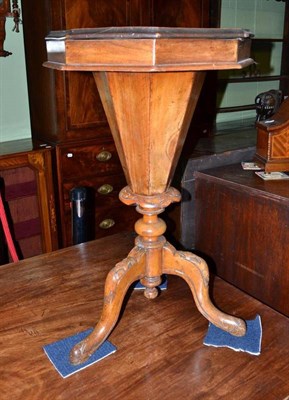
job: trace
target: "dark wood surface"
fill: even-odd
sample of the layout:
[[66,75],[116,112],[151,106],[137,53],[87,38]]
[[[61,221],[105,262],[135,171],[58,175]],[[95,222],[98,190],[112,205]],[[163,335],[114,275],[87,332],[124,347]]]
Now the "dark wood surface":
[[188,286],[180,278],[169,276],[168,289],[154,300],[147,300],[141,292],[130,292],[120,320],[110,337],[110,341],[118,347],[117,352],[96,364],[65,379],[58,374],[42,350],[42,346],[86,329],[93,324],[101,312],[104,281],[107,271],[125,256],[132,245],[134,239],[130,234],[113,236],[29,259],[13,265],[5,266],[0,269],[0,335],[1,339],[0,360],[0,371],[1,399],[29,400],[50,399],[146,399],[172,399],[284,400],[289,394],[289,357],[288,342],[289,320],[246,294],[217,278],[211,280],[212,296],[218,307],[225,311],[251,320],[257,313],[261,315],[263,327],[262,354],[258,357],[222,348],[207,347],[202,344],[208,325],[206,320],[196,309]]
[[278,310],[289,316],[288,292],[289,288],[288,261],[289,257],[288,243],[289,239],[288,227],[289,215],[289,190],[288,181],[264,181],[252,171],[244,171],[240,164],[227,166],[196,173],[196,248],[210,258],[215,267],[218,275]]

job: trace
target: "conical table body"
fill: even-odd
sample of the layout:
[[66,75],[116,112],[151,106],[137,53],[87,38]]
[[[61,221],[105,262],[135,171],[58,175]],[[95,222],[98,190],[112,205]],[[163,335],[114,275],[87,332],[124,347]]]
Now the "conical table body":
[[204,77],[204,72],[187,72],[132,73],[106,72],[94,72],[96,82],[122,165],[128,185],[135,194],[153,195],[165,192],[172,179],[175,169],[200,92]]
[[71,353],[71,362],[76,364],[84,361],[100,346],[110,333],[118,319],[124,297],[130,285],[139,278],[144,285],[146,298],[155,298],[158,293],[156,288],[160,283],[162,274],[173,274],[182,277],[189,285],[199,311],[211,322],[232,334],[241,336],[246,333],[245,321],[223,313],[213,306],[208,294],[209,276],[207,265],[204,260],[189,252],[177,252],[163,237],[167,225],[158,216],[171,202],[180,201],[180,193],[170,185],[175,169],[202,86],[206,70],[241,68],[254,62],[249,56],[250,48],[250,32],[243,30],[156,28],[127,27],[123,28],[103,28],[53,32],[47,37],[48,67],[64,70],[93,71],[96,83],[128,184],[120,193],[120,198],[125,204],[134,205],[143,216],[134,226],[138,235],[135,246],[127,257],[111,270],[106,280],[103,311],[99,321],[92,333],[86,339],[75,346]]

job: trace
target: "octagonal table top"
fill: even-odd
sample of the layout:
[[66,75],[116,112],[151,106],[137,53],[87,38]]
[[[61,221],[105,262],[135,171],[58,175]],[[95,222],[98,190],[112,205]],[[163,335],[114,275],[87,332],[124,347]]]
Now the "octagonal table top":
[[240,69],[255,62],[250,58],[251,32],[245,29],[192,28],[140,27],[108,27],[100,28],[75,29],[64,31],[52,31],[46,38],[48,60],[44,65],[51,68],[65,70],[110,71],[142,71],[146,72],[171,71],[190,71],[224,69]]

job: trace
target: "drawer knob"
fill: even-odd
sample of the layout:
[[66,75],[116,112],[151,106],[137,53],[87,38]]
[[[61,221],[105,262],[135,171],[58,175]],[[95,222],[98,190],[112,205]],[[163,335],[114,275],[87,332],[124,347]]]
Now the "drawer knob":
[[98,194],[106,195],[112,192],[114,187],[109,184],[105,184],[101,186],[97,189]]
[[103,151],[98,154],[97,153],[96,159],[101,162],[103,162],[107,161],[111,159],[112,155],[109,151]]
[[103,229],[108,229],[115,225],[115,221],[112,219],[106,219],[102,221],[99,225],[100,228]]

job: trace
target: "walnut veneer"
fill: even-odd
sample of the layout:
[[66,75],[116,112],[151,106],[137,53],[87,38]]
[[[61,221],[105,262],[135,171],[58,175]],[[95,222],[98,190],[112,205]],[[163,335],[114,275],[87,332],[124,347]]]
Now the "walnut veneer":
[[241,68],[254,62],[249,56],[250,48],[250,32],[242,30],[194,29],[125,27],[127,28],[106,28],[52,32],[47,38],[48,61],[45,65],[52,68],[67,70],[92,71],[110,126],[128,184],[120,193],[120,199],[127,205],[135,204],[137,211],[143,216],[134,226],[138,235],[135,246],[126,259],[119,263],[108,275],[105,286],[103,313],[96,327],[88,337],[74,347],[71,353],[71,362],[77,364],[86,360],[103,342],[116,324],[126,292],[131,284],[139,278],[144,285],[146,298],[155,298],[158,293],[156,287],[161,283],[161,274],[171,274],[181,276],[190,287],[199,311],[214,324],[235,335],[242,336],[247,330],[244,321],[219,311],[210,301],[208,288],[209,278],[208,268],[204,260],[190,253],[178,252],[167,242],[164,236],[166,225],[158,216],[172,202],[180,201],[180,193],[170,185],[204,79],[204,70],[217,69]]

